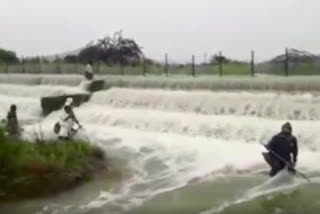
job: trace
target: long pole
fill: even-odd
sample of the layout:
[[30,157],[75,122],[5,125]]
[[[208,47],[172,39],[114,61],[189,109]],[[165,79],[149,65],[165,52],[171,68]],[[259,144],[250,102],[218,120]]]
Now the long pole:
[[168,76],[168,55],[166,52],[165,57],[165,75]]
[[5,72],[8,73],[9,73],[9,66],[7,61],[5,64]]
[[124,75],[124,67],[121,59],[120,64],[120,71],[121,75]]
[[222,57],[222,51],[219,51],[219,62],[218,60],[219,66],[219,74],[221,78],[223,76],[223,72],[222,61],[223,60]]
[[143,76],[146,76],[147,69],[146,60],[146,59],[147,58],[143,57],[143,62],[142,67],[143,65],[142,70]]
[[255,61],[254,56],[254,52],[252,49],[251,54],[251,74],[253,78],[255,75]]
[[[283,158],[275,152],[274,151],[270,149],[265,145],[261,142],[262,145],[269,151],[278,159],[283,162],[289,167],[293,169],[294,168],[291,163],[290,163]],[[305,179],[309,182],[311,182],[311,180],[306,176],[302,173],[295,169],[296,172]]]
[[289,52],[287,47],[285,50],[285,76],[288,76],[289,74]]
[[195,57],[196,56],[192,55],[192,76],[195,77]]

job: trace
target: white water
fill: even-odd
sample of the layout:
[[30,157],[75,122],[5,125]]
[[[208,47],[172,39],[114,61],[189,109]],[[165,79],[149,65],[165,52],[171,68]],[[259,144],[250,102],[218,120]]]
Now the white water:
[[[224,93],[202,92],[178,92],[142,90],[113,89],[95,94],[89,103],[75,109],[76,114],[81,122],[86,128],[86,133],[81,133],[84,137],[89,136],[91,141],[103,146],[111,157],[125,159],[135,173],[133,178],[122,188],[112,193],[103,192],[99,195],[78,205],[73,202],[66,202],[59,208],[55,206],[46,208],[46,212],[38,213],[64,213],[64,209],[68,207],[76,213],[101,208],[106,213],[118,213],[136,206],[140,205],[145,201],[161,193],[188,185],[193,178],[208,179],[215,176],[226,176],[231,174],[254,173],[267,168],[260,154],[262,150],[259,141],[265,141],[278,131],[283,122],[283,118],[287,119],[292,111],[299,109],[308,120],[299,120],[292,121],[294,132],[298,138],[300,146],[299,168],[308,171],[320,170],[318,163],[320,155],[316,151],[320,149],[319,137],[320,122],[310,120],[314,118],[309,109],[314,109],[316,115],[320,112],[317,108],[319,97],[308,94],[297,95],[279,94]],[[31,87],[25,87],[30,91],[37,91],[33,97],[25,98],[16,96],[17,92],[7,96],[2,96],[1,102],[7,105],[13,102],[17,103],[19,110],[23,106],[29,110],[17,112],[21,115],[36,117],[40,110],[38,94],[47,93],[47,88]],[[47,139],[53,137],[52,128],[58,113],[56,111],[40,123]],[[244,113],[244,107],[249,103],[255,111],[261,112],[262,118]],[[39,127],[38,124],[25,127],[26,131],[25,137],[32,137],[33,130]],[[225,106],[231,107],[235,110],[222,115],[217,112]],[[273,114],[263,113],[266,105],[272,109]],[[205,110],[196,112],[197,107]]]
[[0,84],[0,94],[3,95],[15,96],[24,97],[36,97],[55,96],[71,94],[83,93],[87,92],[83,89],[79,87],[61,86],[52,86],[42,85],[34,86],[20,85]]
[[9,109],[12,104],[18,104],[18,113],[19,111],[18,118],[23,124],[33,122],[31,121],[36,121],[40,120],[41,114],[41,109],[40,98],[47,96],[56,96],[69,94],[86,93],[84,89],[79,87],[59,86],[47,86],[43,85],[39,86],[15,85],[5,84],[0,84],[0,119],[5,118],[7,113]]
[[293,94],[275,93],[229,92],[218,92],[214,93],[207,91],[177,91],[153,90],[143,90],[121,89],[116,88],[109,90],[96,93],[92,99],[92,103],[108,105],[115,107],[154,109],[163,111],[190,112],[208,115],[212,114],[217,115],[252,116],[280,119],[309,120],[316,120],[320,119],[320,96],[313,93]]
[[12,104],[18,104],[18,109],[19,113],[18,118],[22,123],[28,123],[33,121],[37,121],[39,120],[41,115],[40,100],[36,98],[24,97],[14,97],[0,94],[0,119],[5,119],[7,113],[9,109]]
[[261,196],[277,192],[282,192],[287,191],[293,188],[298,186],[302,182],[295,182],[294,179],[293,175],[286,170],[282,170],[274,177],[269,180],[265,183],[261,185],[254,188],[247,192],[245,192],[241,199],[237,199],[237,200],[231,202],[227,202],[221,205],[217,208],[213,208],[200,213],[198,214],[212,214],[219,213],[225,209],[231,206],[249,201],[260,196]]

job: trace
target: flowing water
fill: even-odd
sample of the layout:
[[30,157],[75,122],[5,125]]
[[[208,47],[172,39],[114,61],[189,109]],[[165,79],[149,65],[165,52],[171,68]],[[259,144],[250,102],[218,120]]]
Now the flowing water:
[[[173,214],[248,213],[284,214],[317,213],[320,208],[320,195],[319,186],[320,164],[319,144],[320,134],[320,95],[304,93],[287,94],[287,93],[183,91],[123,89],[115,88],[93,94],[89,102],[74,110],[86,130],[78,135],[104,148],[115,165],[130,169],[132,176],[111,190],[108,187],[108,179],[103,176],[72,191],[50,197],[0,205],[0,214],[114,214],[152,214]],[[44,132],[45,138],[53,138],[52,128],[59,112],[55,112],[45,118],[41,118],[40,97],[57,94],[65,94],[81,91],[78,87],[0,85],[0,115],[4,117],[11,103],[18,104],[18,117],[25,126],[24,138],[33,138],[35,131],[40,129]],[[268,169],[261,156],[262,147],[259,142],[265,142],[278,132],[282,124],[288,120],[292,122],[294,133],[299,141],[300,151],[298,168],[312,179],[311,184],[298,177],[293,178],[285,172],[281,172],[273,181],[267,177]]]

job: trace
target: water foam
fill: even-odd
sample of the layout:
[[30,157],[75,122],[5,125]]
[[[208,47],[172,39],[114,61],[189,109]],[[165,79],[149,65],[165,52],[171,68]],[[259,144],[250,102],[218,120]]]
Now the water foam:
[[[266,142],[275,134],[279,131],[283,121],[263,118],[230,116],[203,115],[199,114],[178,112],[170,112],[154,110],[133,109],[121,108],[113,108],[89,103],[76,110],[79,119],[85,123],[92,124],[98,124],[102,126],[115,127],[145,131],[168,133],[192,136],[199,136],[208,137],[213,139],[232,140],[240,140],[247,143],[253,143]],[[320,134],[318,130],[320,126],[320,122],[316,121],[292,121],[294,132],[298,138],[300,144],[311,150],[320,150],[318,142],[320,138]]]
[[[133,179],[115,193],[99,195],[81,206],[80,210],[103,208],[105,212],[111,213],[116,208],[120,213],[137,206],[159,194],[189,185],[194,178],[203,178],[207,180],[218,175],[223,176],[245,173],[253,174],[259,169],[268,169],[261,156],[261,147],[258,141],[268,139],[277,132],[283,121],[252,116],[239,116],[236,112],[232,115],[216,115],[214,111],[206,115],[190,110],[193,103],[201,102],[208,109],[212,109],[211,100],[207,98],[222,100],[227,99],[233,105],[243,106],[247,98],[252,99],[252,103],[270,99],[276,102],[280,98],[279,106],[289,97],[289,101],[293,106],[288,105],[289,111],[297,105],[314,102],[314,97],[309,95],[303,96],[264,94],[261,99],[249,93],[235,94],[200,92],[176,92],[170,93],[165,91],[125,90],[115,89],[110,92],[98,92],[89,103],[75,109],[76,114],[86,130],[83,136],[89,136],[90,141],[103,147],[111,157],[125,159],[135,173]],[[304,121],[293,121],[294,131],[301,145],[298,169],[309,170],[319,170],[318,164],[319,154],[312,151],[319,149],[318,139],[320,139],[318,132],[319,122]],[[51,129],[60,112],[55,112],[40,122],[45,138],[56,138]],[[39,110],[39,98],[3,97],[2,102],[10,103],[14,100],[18,105],[35,106]],[[24,137],[32,139],[34,130],[39,128],[39,124],[25,126],[25,133]],[[24,111],[28,115],[35,115],[33,111]],[[139,106],[135,102],[146,102]],[[179,106],[184,106],[185,110],[181,110]]]
[[0,119],[5,119],[8,111],[9,111],[10,107],[12,104],[16,104],[18,109],[18,110],[17,114],[19,119],[22,123],[27,123],[39,121],[41,117],[41,112],[40,103],[39,99],[30,98],[26,97],[13,97],[4,95],[0,95]]
[[25,85],[16,85],[4,84],[0,84],[0,94],[9,96],[30,97],[36,97],[41,98],[39,97],[55,96],[71,94],[83,93],[87,92],[83,89],[79,87],[61,86],[47,86],[49,85],[33,86],[32,87]]
[[94,94],[91,100],[92,103],[124,108],[140,108],[154,110],[182,112],[190,112],[208,115],[212,114],[217,115],[224,115],[247,116],[262,117],[278,119],[303,120],[315,120],[320,119],[320,96],[308,93],[300,94],[266,93],[240,92],[221,92],[199,91],[177,91],[155,90],[121,89],[115,88],[107,91],[102,91]]

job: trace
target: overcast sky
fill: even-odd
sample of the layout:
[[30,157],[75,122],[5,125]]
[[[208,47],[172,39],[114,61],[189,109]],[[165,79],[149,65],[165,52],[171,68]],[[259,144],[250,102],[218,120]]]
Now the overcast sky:
[[53,54],[76,49],[95,39],[122,29],[125,36],[133,38],[142,46],[146,55],[156,59],[163,59],[164,53],[168,52],[170,58],[179,61],[189,60],[192,54],[196,55],[197,61],[203,61],[206,52],[210,55],[222,50],[226,56],[241,59],[249,59],[250,50],[255,49],[258,61],[264,60],[281,53],[285,47],[294,48],[320,53],[320,2],[315,0],[164,0],[28,0],[0,0],[0,47],[16,51],[19,56]]

